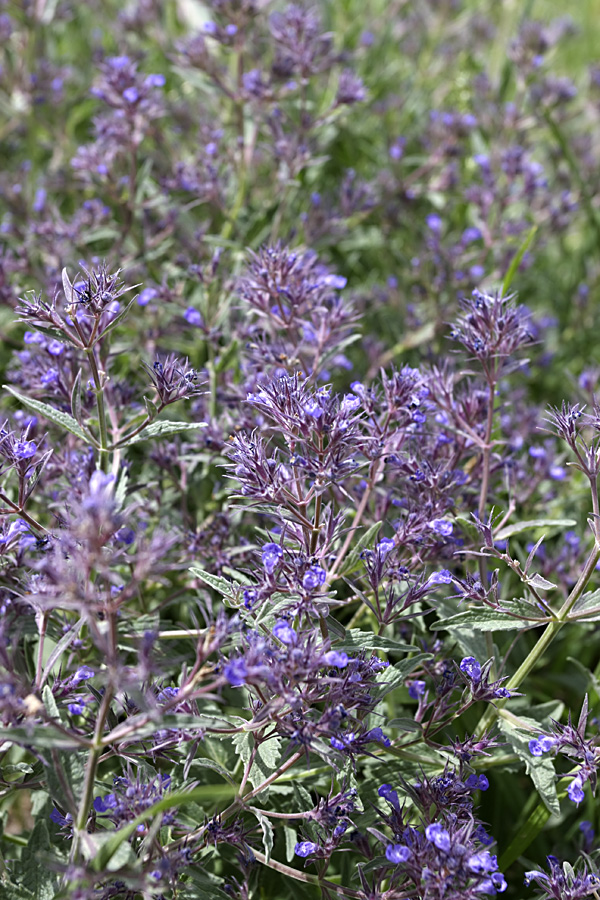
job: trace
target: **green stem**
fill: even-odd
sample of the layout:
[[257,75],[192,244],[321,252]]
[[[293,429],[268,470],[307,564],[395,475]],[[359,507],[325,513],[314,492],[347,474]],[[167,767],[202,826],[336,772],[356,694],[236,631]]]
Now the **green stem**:
[[81,836],[86,827],[93,796],[97,768],[99,759],[104,749],[102,738],[113,695],[112,687],[106,686],[95,728],[93,742],[89,754],[86,767],[82,795],[75,824],[71,856],[71,860],[75,862],[80,852],[81,842]]
[[86,353],[90,367],[94,384],[94,392],[96,399],[97,415],[98,413],[100,446],[99,450],[100,456],[100,469],[106,472],[109,472],[109,459],[108,452],[109,444],[106,412],[104,400],[103,385],[96,359],[93,347],[86,348]]
[[[509,690],[517,690],[534,667],[567,621],[571,611],[583,592],[600,558],[600,546],[596,545],[589,557],[577,582],[553,621],[548,624],[541,636],[517,670],[506,683],[505,687]],[[491,726],[499,711],[505,704],[507,700],[500,700],[493,706],[489,706],[475,729],[476,734],[481,735]]]

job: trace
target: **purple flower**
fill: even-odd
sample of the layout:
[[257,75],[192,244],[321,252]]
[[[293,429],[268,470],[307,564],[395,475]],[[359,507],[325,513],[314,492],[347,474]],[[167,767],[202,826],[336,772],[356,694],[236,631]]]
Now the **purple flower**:
[[437,519],[430,522],[429,524],[432,530],[444,537],[450,536],[453,532],[453,524],[447,520],[441,519]]
[[428,580],[428,584],[451,584],[453,580],[452,574],[447,570],[445,569],[438,572],[435,572],[431,574]]
[[246,664],[244,660],[245,659],[237,658],[228,662],[223,671],[224,676],[233,687],[239,687],[244,685],[248,674]]
[[279,561],[283,556],[283,550],[280,545],[273,543],[268,543],[262,546],[262,562],[264,567],[268,574],[272,574]]
[[31,441],[17,441],[14,446],[14,454],[17,459],[28,459],[34,456],[37,450],[37,446],[35,442]]
[[56,357],[60,355],[64,352],[65,346],[59,340],[53,339],[48,344],[46,348],[49,354]]
[[135,87],[131,86],[124,90],[122,96],[128,103],[133,104],[137,102],[139,98],[139,92]]
[[498,867],[497,857],[493,855],[487,850],[483,850],[471,856],[467,863],[469,869],[474,873],[478,875],[486,875],[497,871]]
[[324,654],[323,659],[327,665],[339,668],[344,668],[348,665],[349,659],[348,655],[344,652],[334,651],[336,650],[330,650]]
[[296,632],[289,624],[286,620],[278,620],[273,627],[273,635],[284,644],[289,645],[295,643],[297,636]]
[[319,403],[317,399],[311,399],[304,404],[304,410],[307,415],[311,417],[316,419],[320,418],[323,414],[323,409]]
[[149,74],[146,78],[144,84],[149,87],[162,87],[166,84],[166,79],[163,74],[157,73],[159,74]]
[[411,856],[411,850],[406,846],[399,844],[392,844],[387,846],[385,853],[387,859],[394,864],[398,864],[402,862],[406,862]]
[[422,680],[416,679],[409,685],[408,690],[409,695],[412,699],[416,700],[424,694],[426,686],[426,682]]
[[143,290],[137,298],[137,302],[139,306],[146,306],[151,300],[155,299],[158,295],[158,291],[154,288],[148,287]]
[[381,557],[385,558],[389,552],[393,550],[395,546],[395,541],[391,538],[383,538],[377,545],[377,549]]
[[308,841],[304,841],[302,842],[296,843],[294,851],[297,856],[303,857],[307,857],[319,851],[320,848],[318,844]]
[[449,852],[451,844],[449,832],[439,823],[434,823],[427,826],[425,832],[427,840],[434,844],[439,849],[445,852]]
[[441,233],[443,223],[441,217],[435,214],[431,214],[427,216],[426,221],[428,227],[433,233],[437,234]]
[[184,313],[184,317],[189,324],[198,327],[202,327],[203,321],[202,317],[199,311],[192,307],[188,307]]
[[378,790],[378,794],[389,803],[395,809],[400,813],[400,806],[397,792],[392,789],[390,785],[386,784],[380,786]]
[[304,588],[308,591],[313,591],[324,584],[326,577],[326,573],[324,569],[319,566],[312,565],[304,574],[302,582]]
[[73,822],[73,818],[71,814],[67,812],[65,815],[61,814],[58,809],[54,807],[51,812],[49,817],[53,822],[61,827],[68,827],[72,826]]
[[484,791],[489,788],[489,781],[485,775],[481,775],[471,774],[465,781],[465,786],[472,790],[476,790],[478,789]]
[[71,715],[82,715],[85,711],[86,706],[86,702],[80,699],[68,704],[68,710]]
[[571,782],[567,789],[567,793],[570,800],[578,806],[584,799],[583,783],[582,782],[581,775],[577,775]]
[[460,666],[461,670],[469,680],[475,684],[478,684],[481,680],[482,671],[481,666],[477,660],[473,657],[467,657],[462,659]]
[[78,685],[82,682],[95,676],[95,671],[88,666],[84,665],[76,670],[75,674],[71,678],[71,683],[74,687]]
[[118,803],[114,793],[110,793],[103,798],[97,797],[94,799],[93,806],[96,811],[100,813],[104,813],[117,808]]

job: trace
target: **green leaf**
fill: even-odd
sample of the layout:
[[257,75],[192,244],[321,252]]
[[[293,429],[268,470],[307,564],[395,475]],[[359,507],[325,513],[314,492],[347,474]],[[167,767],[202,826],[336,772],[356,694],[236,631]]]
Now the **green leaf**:
[[[97,832],[92,834],[87,834],[81,844],[82,853],[85,859],[90,860],[94,860],[103,849],[110,842],[114,835],[114,832]],[[107,871],[113,872],[133,863],[136,858],[132,847],[127,841],[123,841],[107,859],[105,869]]]
[[[280,748],[281,738],[277,736],[269,739],[259,744],[254,757],[248,778],[254,789],[258,788],[276,769],[279,763],[281,753]],[[255,744],[255,738],[251,732],[246,731],[232,736],[232,741],[245,766],[250,760]]]
[[339,575],[348,575],[358,568],[361,562],[360,555],[364,549],[374,542],[375,538],[382,528],[381,522],[377,522],[368,528],[361,536],[346,556],[341,570]]
[[467,626],[483,632],[520,630],[545,624],[553,620],[546,616],[534,605],[524,600],[504,601],[502,608],[492,609],[487,607],[467,610],[432,624],[431,630],[450,630]]
[[514,277],[523,258],[534,238],[538,228],[536,224],[528,232],[524,240],[512,260],[503,282],[502,287],[502,295],[505,296],[507,295]]
[[83,430],[74,418],[69,414],[54,408],[45,403],[26,396],[17,391],[9,385],[4,385],[4,388],[23,404],[24,406],[55,424],[75,435],[88,444],[92,443],[89,437]]
[[292,862],[295,858],[295,846],[297,842],[297,831],[289,826],[285,825],[283,827],[286,845],[286,858],[288,862]]
[[498,726],[516,754],[525,764],[527,773],[531,778],[541,799],[550,813],[557,816],[560,814],[560,806],[556,786],[556,776],[553,759],[533,756],[529,749],[529,741],[539,732],[540,726],[536,720],[525,716],[519,716],[519,720],[533,729],[531,732],[518,729],[510,722],[500,716]]
[[31,891],[37,900],[52,900],[55,894],[56,886],[56,877],[48,865],[48,861],[51,851],[51,844],[46,822],[39,819],[34,826],[28,841],[27,846],[23,848],[20,865],[22,873],[22,883],[25,888]]
[[192,764],[191,768],[198,767],[211,769],[216,772],[227,781],[235,788],[239,787],[236,782],[225,768],[215,761],[209,758],[195,757]]
[[504,540],[509,538],[524,531],[539,528],[570,528],[577,525],[576,520],[570,519],[536,519],[532,520],[527,520],[508,525],[498,531],[494,535],[494,540]]
[[237,605],[237,598],[239,595],[239,589],[227,579],[213,574],[197,566],[192,566],[189,571],[196,577],[201,579],[218,593],[232,601]]
[[71,410],[73,417],[77,423],[81,424],[82,420],[81,388],[82,369],[79,369],[75,378],[71,394]]
[[432,655],[428,653],[417,653],[412,657],[387,668],[377,675],[377,680],[371,689],[371,695],[379,701],[390,692],[396,688],[404,685],[407,675],[424,662],[432,658]]
[[585,593],[576,603],[569,615],[569,619],[576,619],[582,622],[590,622],[600,620],[600,590]]
[[265,854],[267,862],[270,860],[274,842],[274,829],[269,819],[261,813],[261,811],[254,807],[250,806],[248,808],[258,819],[263,835],[263,845],[265,850]]
[[33,728],[21,727],[6,727],[0,728],[0,739],[26,748],[33,747],[40,749],[52,749],[71,750],[82,749],[82,744],[72,737],[54,729],[50,726],[34,726]]
[[214,372],[217,374],[224,371],[234,363],[237,359],[239,348],[239,341],[235,337],[231,344],[226,348],[222,352],[219,356],[214,365]]
[[[61,752],[55,744],[51,748],[51,757],[45,767],[46,778],[49,791],[54,801],[63,806],[68,802],[69,809],[73,814],[76,799],[80,796],[83,788],[85,771],[82,756],[77,753],[69,753]],[[60,714],[50,687],[46,685],[42,692],[42,698],[49,716],[60,721]],[[71,790],[71,797],[65,796],[65,784]]]
[[122,442],[120,446],[129,446],[148,439],[157,438],[179,433],[192,429],[198,429],[208,427],[208,423],[203,422],[197,423],[190,423],[179,421],[162,420],[157,422],[153,422],[147,425],[145,429],[138,434]]
[[109,834],[108,838],[103,842],[95,856],[90,860],[93,871],[100,872],[108,867],[109,862],[121,846],[123,842],[128,840],[135,832],[138,826],[154,818],[158,813],[171,809],[176,809],[192,802],[201,802],[212,796],[210,791],[215,792],[215,785],[206,785],[188,790],[175,792],[168,794],[148,808],[122,828],[115,832]]
[[357,629],[352,629],[346,632],[343,642],[339,644],[335,643],[335,649],[358,652],[365,650],[402,653],[411,652],[417,649],[413,646],[391,638],[378,635],[372,632],[364,632]]

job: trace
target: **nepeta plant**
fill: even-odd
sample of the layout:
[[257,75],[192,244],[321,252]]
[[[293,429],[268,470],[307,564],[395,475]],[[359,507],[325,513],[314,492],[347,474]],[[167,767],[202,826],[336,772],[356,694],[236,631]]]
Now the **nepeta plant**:
[[127,5],[46,3],[2,7],[0,242],[3,408],[0,427],[0,893],[9,900],[117,900],[310,897],[374,900],[475,900],[484,896],[581,898],[598,894],[594,801],[598,762],[598,571],[600,555],[598,371],[593,361],[597,279],[597,72],[554,72],[555,47],[574,36],[565,22],[498,21],[499,11],[436,3],[385,5],[368,19],[361,4],[265,4],[214,0],[205,7],[143,1]]

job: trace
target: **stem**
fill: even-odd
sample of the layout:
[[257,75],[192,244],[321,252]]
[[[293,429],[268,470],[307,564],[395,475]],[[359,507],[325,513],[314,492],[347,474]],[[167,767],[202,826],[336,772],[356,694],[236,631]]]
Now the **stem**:
[[76,861],[80,852],[81,836],[85,829],[88,818],[94,790],[95,778],[99,759],[103,750],[102,736],[113,696],[112,686],[106,686],[95,727],[93,741],[88,758],[85,773],[83,790],[75,824],[71,857],[71,861]]
[[266,855],[259,851],[253,850],[253,856],[260,862],[281,873],[299,881],[317,886],[318,887],[323,886],[336,892],[338,896],[346,896],[352,898],[359,898],[364,896],[363,893],[350,889],[314,875],[295,869],[285,864],[273,859],[267,859]]
[[0,500],[6,504],[35,530],[44,534],[48,534],[48,530],[38,522],[16,503],[10,499],[8,497],[4,492],[0,491]]
[[36,668],[36,677],[35,682],[38,688],[40,688],[43,674],[43,656],[46,630],[48,619],[48,613],[44,612],[41,616],[39,631],[39,639]]
[[[567,621],[570,613],[575,604],[582,594],[600,558],[600,545],[597,544],[589,557],[577,582],[553,621],[548,624],[541,636],[517,670],[506,683],[505,687],[510,690],[517,690]],[[498,714],[499,710],[505,705],[506,700],[498,700],[494,706],[489,706],[477,725],[474,734],[481,735],[488,729]]]
[[95,388],[94,392],[96,399],[96,403],[99,425],[100,449],[99,447],[100,459],[100,469],[105,472],[109,471],[109,464],[108,451],[109,445],[106,414],[103,391],[103,386],[95,355],[94,348],[90,347],[85,350],[91,370]]

